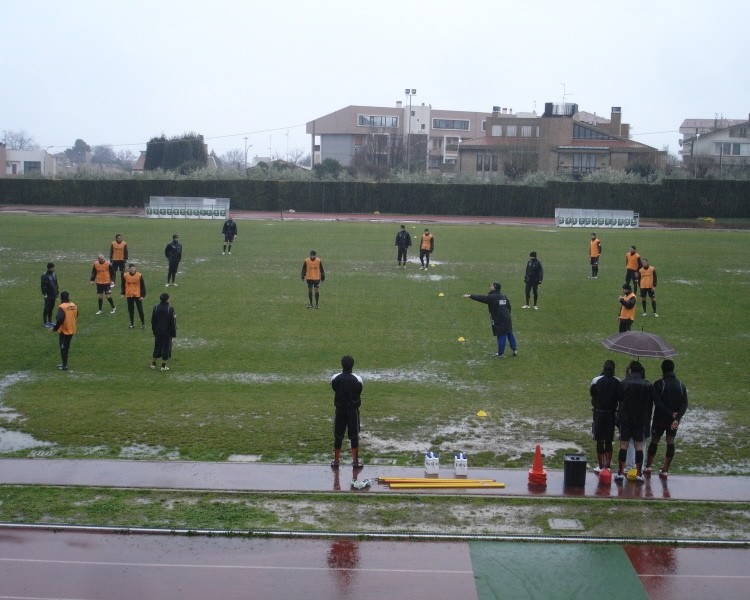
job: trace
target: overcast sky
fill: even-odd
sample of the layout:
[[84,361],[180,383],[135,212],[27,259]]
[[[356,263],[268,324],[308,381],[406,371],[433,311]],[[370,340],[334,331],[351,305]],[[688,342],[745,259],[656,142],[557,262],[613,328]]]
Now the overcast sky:
[[545,102],[575,102],[583,110],[609,117],[611,106],[619,106],[635,140],[677,154],[678,127],[685,118],[748,118],[750,99],[748,72],[750,0],[580,0],[573,2],[542,0],[144,0],[0,0],[2,96],[0,130],[26,131],[40,147],[61,151],[80,138],[90,145],[110,145],[116,150],[142,151],[150,137],[198,132],[218,155],[252,144],[248,156],[286,155],[288,150],[310,150],[304,123],[349,105],[395,106],[407,87],[418,90],[412,102],[430,104],[433,108],[490,112],[494,105],[541,113]]

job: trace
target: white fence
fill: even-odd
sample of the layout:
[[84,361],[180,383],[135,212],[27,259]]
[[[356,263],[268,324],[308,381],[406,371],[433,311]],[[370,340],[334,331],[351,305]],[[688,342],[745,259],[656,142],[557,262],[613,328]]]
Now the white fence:
[[209,219],[223,219],[227,217],[230,205],[230,199],[224,198],[180,197],[168,197],[150,196],[149,204],[145,209],[145,215],[149,218],[160,218]]
[[575,209],[555,208],[555,219],[557,226],[562,227],[635,228],[639,227],[639,213],[631,211],[613,210]]

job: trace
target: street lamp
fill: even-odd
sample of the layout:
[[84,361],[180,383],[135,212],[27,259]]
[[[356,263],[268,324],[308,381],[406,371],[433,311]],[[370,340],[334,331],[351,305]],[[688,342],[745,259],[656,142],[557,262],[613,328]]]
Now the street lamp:
[[407,95],[409,99],[408,131],[407,132],[407,170],[410,171],[410,137],[411,131],[412,97],[417,94],[417,89],[405,88],[405,95]]
[[244,147],[244,162],[245,170],[247,170],[247,154],[249,149],[253,147],[253,145],[252,144],[248,145],[247,142],[248,138],[244,137],[245,146]]

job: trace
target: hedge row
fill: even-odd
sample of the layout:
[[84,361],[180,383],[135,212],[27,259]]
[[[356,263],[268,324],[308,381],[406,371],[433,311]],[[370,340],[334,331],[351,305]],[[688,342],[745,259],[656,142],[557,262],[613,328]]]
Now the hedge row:
[[555,208],[574,208],[634,210],[644,218],[750,218],[750,181],[668,180],[658,185],[551,182],[542,187],[480,184],[476,185],[260,180],[62,180],[0,178],[0,204],[79,206],[144,207],[151,196],[221,197],[230,198],[232,208],[239,210],[275,211],[294,209],[299,212],[345,213],[367,213],[378,211],[385,213],[486,216],[553,217]]

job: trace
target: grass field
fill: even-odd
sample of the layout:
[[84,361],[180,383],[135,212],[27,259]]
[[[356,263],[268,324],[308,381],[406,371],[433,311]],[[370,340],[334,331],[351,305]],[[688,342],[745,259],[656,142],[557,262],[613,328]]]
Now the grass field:
[[[679,435],[673,472],[750,474],[750,429],[748,360],[750,353],[750,233],[714,230],[601,230],[604,251],[598,280],[588,280],[588,231],[538,227],[429,224],[437,242],[431,271],[419,271],[414,247],[407,269],[397,269],[393,244],[397,223],[241,221],[232,256],[221,256],[221,222],[148,220],[140,218],[3,214],[0,220],[0,434],[0,455],[78,457],[172,458],[191,460],[254,459],[279,462],[324,462],[331,456],[332,393],[328,381],[346,352],[356,357],[355,371],[364,376],[362,452],[364,459],[418,465],[426,451],[468,452],[471,466],[528,467],[536,444],[542,444],[548,467],[562,466],[564,452],[583,450],[592,457],[588,384],[606,358],[615,359],[620,376],[630,358],[604,350],[599,341],[617,331],[617,300],[624,273],[624,254],[631,243],[657,267],[659,318],[637,316],[635,326],[661,335],[677,349],[677,372],[689,388],[690,406]],[[171,372],[150,371],[151,331],[129,330],[125,301],[116,295],[117,313],[96,316],[96,294],[88,279],[95,255],[107,252],[116,231],[122,233],[147,283],[147,316],[164,288],[167,268],[162,249],[177,231],[185,247],[177,288],[168,288],[179,320]],[[72,343],[69,372],[58,372],[57,337],[43,328],[39,279],[49,259],[56,263],[60,284],[80,307],[79,332]],[[464,292],[485,293],[491,281],[500,281],[511,300],[520,357],[497,360],[485,306],[460,297]],[[314,247],[327,270],[319,310],[306,310],[307,294],[299,275],[303,259]],[[523,270],[530,250],[537,250],[545,270],[538,311],[523,310]],[[659,377],[659,360],[644,359],[648,379]],[[417,237],[425,225],[409,222],[409,230]]]

